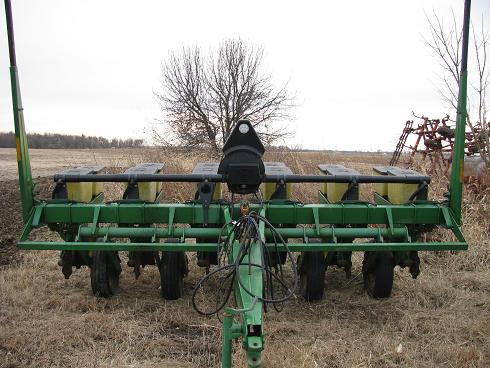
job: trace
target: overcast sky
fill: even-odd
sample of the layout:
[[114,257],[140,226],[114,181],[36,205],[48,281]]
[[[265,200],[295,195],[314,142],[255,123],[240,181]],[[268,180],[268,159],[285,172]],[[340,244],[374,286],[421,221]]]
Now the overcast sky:
[[[272,74],[278,85],[289,81],[290,90],[296,94],[298,106],[294,112],[295,119],[287,124],[294,134],[286,143],[310,148],[354,150],[393,150],[406,120],[411,118],[411,111],[433,117],[442,117],[447,113],[454,117],[454,113],[442,103],[436,87],[438,66],[422,41],[428,30],[425,14],[434,10],[440,15],[449,17],[452,8],[459,22],[462,18],[464,0],[361,1],[149,1],[134,1],[14,0],[13,7],[17,55],[27,131],[99,135],[107,137],[148,137],[146,132],[160,113],[152,92],[159,89],[161,64],[170,51],[185,46],[200,45],[207,51],[225,38],[238,37],[265,50],[264,72]],[[5,19],[2,6],[0,39],[0,131],[13,130]],[[472,9],[473,21],[479,22],[483,13],[487,28],[490,23],[490,0],[473,0]]]

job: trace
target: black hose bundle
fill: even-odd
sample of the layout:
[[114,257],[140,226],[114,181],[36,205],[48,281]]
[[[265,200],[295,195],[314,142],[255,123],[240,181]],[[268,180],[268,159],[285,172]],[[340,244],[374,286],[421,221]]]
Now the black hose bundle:
[[[218,252],[218,264],[216,268],[202,278],[195,287],[192,296],[192,305],[197,312],[204,315],[210,315],[215,314],[222,310],[228,302],[235,282],[250,296],[263,302],[265,307],[271,303],[278,312],[278,304],[284,302],[293,296],[298,283],[298,276],[296,263],[291,252],[288,247],[286,242],[275,228],[266,218],[255,212],[251,212],[237,220],[226,224],[222,227],[220,236],[218,240],[221,244],[222,234],[227,227],[232,226],[232,228]],[[215,288],[221,301],[217,300],[215,307],[206,310],[198,306],[196,299],[198,293],[212,277],[218,277],[219,281]],[[262,270],[264,283],[263,288],[263,295],[255,295],[245,283],[240,275],[240,267],[249,267],[249,273],[254,267]],[[291,265],[293,278],[292,285],[287,284],[279,254],[278,243],[283,246]],[[272,252],[267,248],[259,226],[260,221],[271,230],[276,249]],[[252,263],[246,256],[250,256],[251,244],[256,244],[260,246],[262,264]],[[275,295],[274,281],[279,284],[280,288],[284,293],[280,296]],[[240,246],[238,252],[232,256],[234,240],[239,242]]]

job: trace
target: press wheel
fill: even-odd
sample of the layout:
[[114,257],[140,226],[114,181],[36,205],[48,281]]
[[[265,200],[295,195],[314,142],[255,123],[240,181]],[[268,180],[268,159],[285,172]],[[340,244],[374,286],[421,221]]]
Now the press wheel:
[[108,298],[117,293],[119,289],[119,278],[121,271],[120,260],[117,252],[99,251],[93,251],[91,259],[91,270],[90,274],[92,291],[94,295],[101,297]]

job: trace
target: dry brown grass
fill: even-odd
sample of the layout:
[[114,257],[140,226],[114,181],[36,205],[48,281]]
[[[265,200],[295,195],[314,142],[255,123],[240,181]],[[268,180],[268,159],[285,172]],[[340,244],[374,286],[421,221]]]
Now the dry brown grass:
[[[266,348],[264,355],[264,367],[486,367],[490,358],[490,231],[489,196],[473,192],[465,194],[463,230],[470,244],[468,252],[441,253],[427,252],[422,253],[422,274],[413,281],[406,270],[396,270],[392,299],[378,301],[368,298],[362,290],[361,254],[354,255],[353,278],[348,281],[339,269],[328,269],[325,298],[321,302],[309,304],[298,298],[288,302],[282,313],[270,312],[265,316]],[[193,264],[190,274],[185,280],[185,296],[177,301],[164,301],[159,296],[159,277],[156,268],[145,268],[139,280],[135,281],[123,261],[122,292],[110,300],[95,299],[90,292],[89,271],[85,268],[76,270],[69,280],[64,280],[57,264],[57,251],[26,251],[14,257],[16,261],[0,267],[0,367],[218,367],[220,351],[220,324],[215,317],[200,317],[190,306],[190,294],[193,286],[204,272]],[[285,161],[295,173],[315,173],[317,163],[341,163],[369,174],[372,164],[385,164],[387,157],[379,154],[357,155],[312,153],[273,153],[266,159]],[[104,159],[104,152],[96,151],[92,158],[119,172],[128,165],[146,160],[167,162],[167,172],[189,172],[197,160],[210,161],[210,157],[181,154],[177,156],[151,150],[144,152],[123,151]],[[7,243],[3,240],[18,236],[19,226],[17,190],[13,181],[0,183],[5,205],[1,211],[1,229],[2,249]],[[169,200],[184,200],[192,197],[194,186],[174,184],[167,187],[166,193]],[[316,198],[317,185],[308,185],[294,188],[295,199],[305,201]],[[235,344],[234,357],[237,366],[245,365],[240,345]],[[113,200],[122,194],[121,186],[111,185],[106,188]],[[444,189],[442,181],[435,180],[433,194],[440,197]],[[49,193],[49,181],[45,180],[39,190],[44,194]],[[369,188],[363,188],[362,196],[367,199]],[[395,351],[401,343],[401,352]]]

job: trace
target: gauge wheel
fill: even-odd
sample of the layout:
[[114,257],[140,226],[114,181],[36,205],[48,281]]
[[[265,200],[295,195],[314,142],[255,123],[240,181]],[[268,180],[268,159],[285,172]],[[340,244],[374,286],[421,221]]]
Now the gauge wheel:
[[394,275],[394,258],[392,252],[365,252],[363,264],[363,270],[364,288],[370,296],[377,299],[390,297],[392,291]]
[[94,295],[99,297],[108,298],[116,294],[119,290],[119,279],[121,271],[120,260],[117,252],[99,251],[92,252],[91,269],[90,275],[92,291]]
[[[188,273],[187,262],[187,258],[184,252],[172,251],[170,252],[163,252],[161,257],[160,268],[161,294],[162,297],[167,300],[175,300],[180,298],[183,294],[183,277]],[[176,243],[180,242],[180,239],[168,239],[164,242],[172,243]]]
[[323,252],[305,252],[299,257],[301,258],[299,267],[300,277],[301,292],[306,301],[311,302],[323,299],[326,268],[325,257]]

